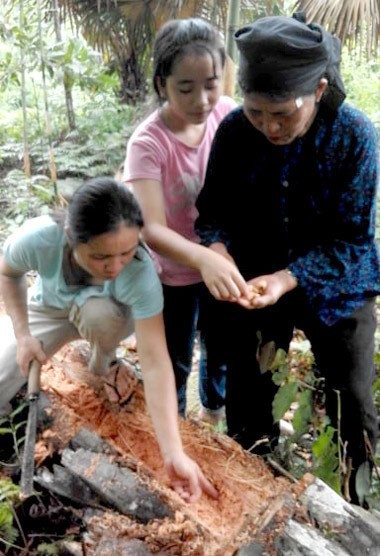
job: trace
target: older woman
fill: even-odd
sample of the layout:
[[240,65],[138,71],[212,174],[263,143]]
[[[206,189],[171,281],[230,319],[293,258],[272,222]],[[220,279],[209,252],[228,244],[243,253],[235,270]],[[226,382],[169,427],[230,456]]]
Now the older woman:
[[229,346],[226,407],[229,433],[248,449],[264,434],[275,441],[278,432],[272,418],[271,404],[276,390],[269,373],[261,371],[255,354],[261,346],[270,341],[287,350],[295,326],[305,332],[311,343],[317,367],[325,379],[327,412],[333,424],[337,424],[337,390],[341,401],[340,433],[352,463],[351,496],[355,500],[354,473],[367,458],[366,434],[374,451],[377,437],[377,416],[371,393],[374,371],[375,296],[380,292],[379,260],[374,238],[377,167],[377,135],[374,127],[364,114],[344,102],[345,95],[339,72],[340,42],[316,24],[306,25],[302,18],[275,16],[262,18],[238,31],[235,36],[241,57],[239,79],[244,98],[243,105],[225,118],[218,130],[210,157],[205,184],[197,202],[199,213],[196,228],[204,245],[216,245],[234,260],[244,277],[254,285],[261,283],[261,296],[225,306]]

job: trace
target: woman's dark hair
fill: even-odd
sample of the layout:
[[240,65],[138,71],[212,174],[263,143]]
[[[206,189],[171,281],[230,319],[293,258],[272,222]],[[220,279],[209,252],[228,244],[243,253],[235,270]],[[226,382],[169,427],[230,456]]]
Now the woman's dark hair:
[[214,64],[214,73],[215,71],[215,53],[218,53],[223,68],[225,61],[225,51],[222,39],[218,31],[207,22],[199,18],[189,18],[183,19],[170,20],[161,27],[156,36],[153,52],[153,87],[159,99],[160,97],[159,89],[157,82],[159,78],[163,87],[165,84],[165,79],[171,75],[174,63],[181,57],[192,54],[203,55],[206,53],[212,57]]
[[68,207],[65,225],[67,234],[72,245],[75,246],[80,243],[86,243],[95,236],[114,231],[123,223],[128,227],[136,227],[142,229],[143,221],[141,210],[135,198],[125,185],[110,177],[98,177],[89,180],[77,189],[73,195]]

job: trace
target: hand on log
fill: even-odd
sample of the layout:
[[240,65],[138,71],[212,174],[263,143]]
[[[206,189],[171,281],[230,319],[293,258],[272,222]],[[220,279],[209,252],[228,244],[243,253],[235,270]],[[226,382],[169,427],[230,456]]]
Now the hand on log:
[[182,499],[188,502],[193,502],[197,500],[203,492],[215,499],[219,496],[218,492],[213,486],[205,477],[203,473],[195,461],[190,458],[182,451],[181,455],[177,456],[165,461],[165,469],[170,481],[172,487]]

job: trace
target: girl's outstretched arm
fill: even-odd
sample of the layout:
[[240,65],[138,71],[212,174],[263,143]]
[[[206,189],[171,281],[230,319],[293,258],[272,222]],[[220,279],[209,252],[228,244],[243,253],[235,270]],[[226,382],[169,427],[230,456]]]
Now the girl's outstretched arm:
[[142,179],[133,181],[133,190],[142,209],[145,223],[143,231],[145,239],[150,247],[155,251],[177,262],[198,270],[210,292],[216,299],[231,300],[248,295],[247,284],[232,260],[211,249],[189,240],[167,226],[161,183],[154,180]]
[[178,419],[178,411],[174,375],[166,344],[162,314],[148,318],[135,321],[135,328],[138,353],[144,380],[144,389],[148,410],[151,416],[166,471],[172,486],[177,493],[184,499],[191,502],[196,500],[201,495],[202,491],[215,498],[219,495],[210,482],[205,478],[197,463],[185,454],[179,432]]

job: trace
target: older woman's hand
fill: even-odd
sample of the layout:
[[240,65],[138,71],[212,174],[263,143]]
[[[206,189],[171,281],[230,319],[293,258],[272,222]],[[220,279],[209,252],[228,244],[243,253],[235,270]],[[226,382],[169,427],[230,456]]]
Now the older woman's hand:
[[182,499],[188,502],[194,502],[201,496],[202,491],[215,499],[219,496],[217,491],[205,477],[197,463],[189,457],[183,451],[178,454],[165,461],[165,469],[169,478],[172,487]]
[[260,276],[248,281],[248,286],[250,291],[249,296],[237,299],[237,303],[248,309],[255,309],[264,308],[268,306],[273,305],[286,293],[294,289],[297,285],[297,280],[286,270],[281,270],[272,274]]

